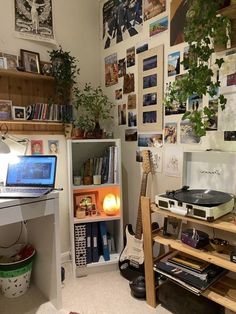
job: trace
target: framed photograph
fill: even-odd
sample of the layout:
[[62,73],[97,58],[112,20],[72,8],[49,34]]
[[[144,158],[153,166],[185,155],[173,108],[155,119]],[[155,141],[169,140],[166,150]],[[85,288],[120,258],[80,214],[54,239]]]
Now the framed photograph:
[[18,106],[13,106],[12,109],[12,118],[15,120],[26,120],[26,111],[25,109],[27,108]]
[[40,68],[40,57],[39,53],[26,50],[21,49],[20,51],[21,57],[22,66],[23,66],[26,72],[38,73],[39,74],[41,73]]
[[0,57],[0,69],[7,69],[7,61],[5,57]]
[[12,101],[10,100],[0,100],[0,120],[11,120],[12,116]]
[[31,154],[34,155],[39,155],[43,154],[43,140],[31,140]]
[[92,216],[97,215],[97,192],[93,192],[89,193],[76,193],[74,196],[74,203],[77,209],[84,210],[86,216]]
[[18,66],[18,56],[16,55],[6,53],[2,53],[2,56],[7,59],[6,60],[7,69],[16,70]]

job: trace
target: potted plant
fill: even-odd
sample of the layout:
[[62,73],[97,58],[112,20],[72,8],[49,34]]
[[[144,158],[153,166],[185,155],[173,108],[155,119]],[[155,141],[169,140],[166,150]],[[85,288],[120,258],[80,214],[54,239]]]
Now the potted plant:
[[[189,97],[195,94],[200,96],[208,94],[212,97],[217,96],[218,90],[220,83],[217,73],[224,61],[224,58],[216,58],[213,66],[210,65],[212,56],[214,52],[214,45],[218,44],[222,44],[226,45],[228,39],[227,31],[229,24],[228,18],[217,14],[217,11],[222,3],[222,0],[192,0],[186,17],[187,21],[184,32],[185,40],[189,45],[189,57],[182,62],[183,66],[188,68],[188,72],[181,79],[174,82],[169,89],[165,97],[164,102],[165,106],[170,107],[175,103],[184,104]],[[215,113],[209,108],[205,106],[203,109],[188,111],[183,115],[182,119],[188,119],[193,123],[196,134],[201,137],[205,135],[209,121]],[[219,95],[218,98],[222,111],[225,107],[226,99],[223,95]]]
[[80,118],[81,123],[83,119],[84,119],[89,127],[93,126],[93,136],[98,138],[102,138],[103,131],[101,128],[101,123],[104,121],[111,120],[113,117],[111,111],[114,105],[103,92],[102,88],[100,86],[93,88],[90,83],[86,83],[84,89],[75,88],[75,107],[82,118]]
[[62,117],[63,123],[71,123],[73,119],[73,108],[71,103],[73,87],[76,82],[77,74],[78,76],[80,70],[77,66],[77,60],[75,57],[71,56],[70,52],[63,51],[62,46],[58,46],[60,47],[49,52],[50,60],[52,64],[52,75],[55,80],[55,97],[54,101],[62,105],[63,105]]

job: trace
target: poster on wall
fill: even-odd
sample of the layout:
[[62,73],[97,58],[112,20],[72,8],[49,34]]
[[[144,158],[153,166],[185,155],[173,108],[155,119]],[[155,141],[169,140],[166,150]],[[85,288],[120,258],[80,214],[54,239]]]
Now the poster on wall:
[[173,46],[181,43],[184,42],[184,28],[186,24],[186,16],[189,6],[189,2],[191,1],[185,0],[174,0],[176,1],[171,1],[170,10],[170,46]]
[[105,2],[103,6],[103,32],[104,50],[115,44],[117,44],[128,38],[132,37],[138,34],[142,29],[143,20],[142,13],[142,0],[132,0],[128,1],[124,0],[110,0]]
[[14,8],[15,12],[15,36],[20,38],[33,40],[54,43],[56,43],[54,31],[53,26],[52,1],[53,0],[15,0],[15,4]]

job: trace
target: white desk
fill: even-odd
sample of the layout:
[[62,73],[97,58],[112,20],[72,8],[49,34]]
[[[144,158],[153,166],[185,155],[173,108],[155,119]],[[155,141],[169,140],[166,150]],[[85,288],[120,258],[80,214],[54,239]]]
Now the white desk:
[[[31,280],[34,292],[39,290],[39,294],[45,296],[46,301],[50,301],[57,309],[61,309],[61,277],[60,254],[59,218],[59,196],[58,192],[54,192],[39,198],[28,199],[0,199],[0,226],[3,226],[22,221],[27,221],[28,238],[28,242],[32,244],[36,250],[36,257],[33,265],[32,276],[32,280]],[[16,307],[18,302],[22,302],[21,298],[25,298],[27,293],[21,297],[13,299],[8,299],[4,297],[1,297],[0,302],[0,313],[4,312],[4,304],[8,304],[7,308],[11,302]],[[16,308],[15,307],[16,313],[19,313]]]

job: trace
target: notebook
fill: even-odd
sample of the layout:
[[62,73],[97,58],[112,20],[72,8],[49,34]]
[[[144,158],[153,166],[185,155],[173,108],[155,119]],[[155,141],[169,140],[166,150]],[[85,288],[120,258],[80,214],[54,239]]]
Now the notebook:
[[7,171],[6,180],[5,186],[0,188],[0,198],[32,198],[41,196],[46,194],[53,190],[55,185],[56,172],[57,156],[51,155],[31,155],[29,156],[18,156],[11,162],[9,162]]

